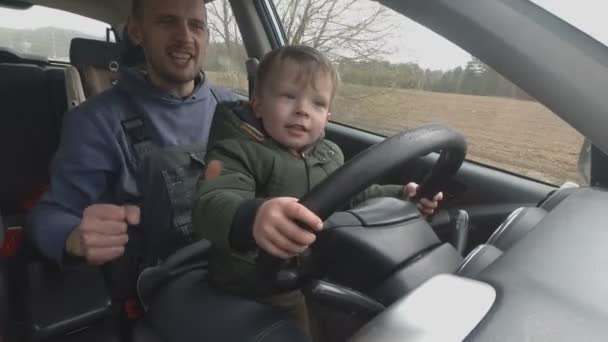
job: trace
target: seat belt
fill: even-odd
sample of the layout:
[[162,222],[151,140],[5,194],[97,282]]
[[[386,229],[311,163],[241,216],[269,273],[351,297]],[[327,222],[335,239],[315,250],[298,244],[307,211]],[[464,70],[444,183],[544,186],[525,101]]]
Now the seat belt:
[[248,84],[248,88],[249,99],[253,98],[254,87],[255,85],[255,79],[257,71],[259,65],[259,61],[258,59],[254,57],[255,58],[250,58],[246,61],[246,65]]
[[[145,239],[140,228],[129,227],[130,240],[123,256],[108,264],[104,265],[104,275],[113,298],[122,301],[129,300],[135,293],[136,277],[144,265]],[[138,171],[143,165],[144,159],[148,153],[160,147],[153,143],[145,124],[143,112],[127,93],[123,92],[127,110],[120,113],[121,117],[121,126],[126,136],[132,160]],[[229,100],[228,94],[217,89],[211,88],[212,96],[219,102]],[[179,222],[173,222],[176,226],[180,227],[182,215],[180,211],[175,212],[176,208],[181,208],[174,198],[169,199],[176,203],[171,203],[174,216]],[[181,189],[173,186],[169,195],[175,195]],[[186,216],[190,219],[190,213]]]

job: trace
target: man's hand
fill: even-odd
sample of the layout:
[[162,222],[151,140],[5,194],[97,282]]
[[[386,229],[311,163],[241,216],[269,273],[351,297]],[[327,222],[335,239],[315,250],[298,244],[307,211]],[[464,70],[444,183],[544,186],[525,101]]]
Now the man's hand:
[[124,252],[126,244],[128,240],[127,229],[128,225],[135,225],[139,224],[140,218],[140,207],[128,205],[124,206],[119,206],[107,204],[95,204],[88,207],[84,210],[83,216],[80,224],[71,232],[66,241],[66,251],[70,254],[76,256],[84,257],[88,263],[95,265],[100,265],[120,257]]
[[[425,198],[421,198],[418,203],[416,203],[417,207],[424,216],[429,216],[433,214],[435,209],[438,207],[438,203],[443,199],[443,195],[441,191],[434,196],[433,201]],[[410,200],[412,198],[416,195],[419,185],[417,183],[411,182],[406,185],[404,189],[404,192]]]
[[268,200],[259,208],[254,222],[253,231],[253,236],[258,246],[265,251],[274,256],[284,259],[295,256],[303,252],[315,241],[316,237],[314,234],[300,226],[297,222],[309,227],[315,231],[320,231],[322,228],[322,220],[301,204],[297,203],[298,199],[289,197],[280,197]]

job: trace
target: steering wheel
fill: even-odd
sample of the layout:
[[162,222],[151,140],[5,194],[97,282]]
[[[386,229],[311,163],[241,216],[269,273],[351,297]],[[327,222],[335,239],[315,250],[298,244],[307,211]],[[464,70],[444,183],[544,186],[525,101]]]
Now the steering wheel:
[[[431,170],[420,184],[416,198],[424,197],[430,199],[442,188],[450,177],[455,174],[462,164],[466,154],[466,144],[464,136],[458,131],[442,125],[434,124],[410,130],[405,130],[377,144],[370,147],[350,160],[302,197],[299,202],[313,212],[323,221],[340,208],[346,201],[372,184],[382,175],[402,167],[410,160],[426,155],[432,152],[441,151],[439,158]],[[276,285],[283,289],[293,289],[301,286],[300,268],[286,269],[282,267],[285,261],[261,251],[257,261],[260,271],[274,278]]]

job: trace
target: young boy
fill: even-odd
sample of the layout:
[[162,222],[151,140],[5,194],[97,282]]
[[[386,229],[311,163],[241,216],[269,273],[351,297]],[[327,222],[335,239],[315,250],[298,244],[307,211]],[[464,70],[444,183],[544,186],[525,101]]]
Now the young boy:
[[[306,308],[301,294],[298,290],[283,294],[256,271],[255,260],[259,249],[283,259],[299,255],[315,240],[315,235],[299,227],[295,222],[299,221],[317,231],[322,230],[322,222],[317,216],[296,201],[343,164],[343,154],[337,145],[323,138],[338,80],[337,72],[329,61],[313,48],[302,46],[291,46],[277,49],[266,55],[259,66],[253,97],[250,103],[242,102],[218,104],[211,131],[206,179],[199,184],[193,218],[195,230],[203,237],[213,242],[217,252],[210,266],[212,282],[227,290],[287,309],[293,314],[304,329],[307,325]],[[415,195],[416,184],[410,183],[406,187],[396,185],[372,186],[351,200],[350,206],[372,197],[387,196],[405,198]],[[418,205],[424,213],[431,214],[441,197],[440,193],[434,201],[423,200]]]

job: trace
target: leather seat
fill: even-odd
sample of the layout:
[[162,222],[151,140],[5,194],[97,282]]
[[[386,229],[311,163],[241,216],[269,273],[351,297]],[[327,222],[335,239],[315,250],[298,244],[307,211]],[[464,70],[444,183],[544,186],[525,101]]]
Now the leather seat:
[[185,273],[167,282],[163,288],[159,290],[151,300],[147,312],[142,321],[138,322],[134,334],[134,342],[155,341],[151,336],[155,336],[156,340],[168,342],[177,341],[258,341],[263,342],[308,341],[307,337],[298,331],[294,324],[288,319],[285,314],[265,305],[260,304],[254,301],[229,295],[212,288],[208,283],[205,270],[197,270]]
[[0,102],[2,106],[2,113],[0,125],[0,154],[2,158],[0,172],[0,208],[5,216],[24,215],[24,207],[49,183],[48,167],[59,141],[61,123],[61,119],[66,107],[65,89],[62,68],[24,63],[4,63],[0,62]]
[[[0,146],[3,166],[0,170],[0,209],[5,225],[10,228],[5,240],[6,244],[0,255],[0,330],[8,328],[11,337],[0,335],[0,339],[9,338],[26,333],[29,338],[43,341],[68,340],[62,329],[72,324],[78,316],[69,316],[73,304],[81,304],[76,293],[66,288],[67,279],[63,277],[65,273],[54,272],[48,267],[33,273],[29,271],[43,263],[38,261],[36,252],[27,241],[27,229],[22,229],[25,224],[25,215],[47,186],[49,181],[49,164],[59,142],[62,117],[67,108],[67,99],[63,67],[50,64],[45,60],[26,59],[9,51],[1,51],[0,56],[0,101],[3,107],[0,126]],[[71,340],[81,340],[91,336],[107,336],[116,334],[107,333],[114,322],[107,320],[97,330],[93,328],[70,335]],[[76,287],[87,291],[88,299],[95,300],[92,288],[80,280]],[[64,301],[56,295],[62,291],[69,293],[65,296],[75,301]],[[8,275],[1,269],[8,265]],[[54,324],[62,321],[68,321],[66,325]],[[60,305],[49,305],[54,301]]]
[[51,65],[44,59],[24,58],[8,50],[1,50],[0,55],[0,102],[3,106],[0,127],[0,146],[3,166],[0,170],[0,209],[5,226],[11,228],[0,255],[0,340],[18,334],[16,322],[20,321],[25,330],[41,328],[31,326],[29,319],[27,288],[25,281],[28,258],[32,252],[23,242],[25,218],[28,209],[47,186],[49,179],[48,168],[59,141],[62,116],[66,109],[66,100],[63,68]]

